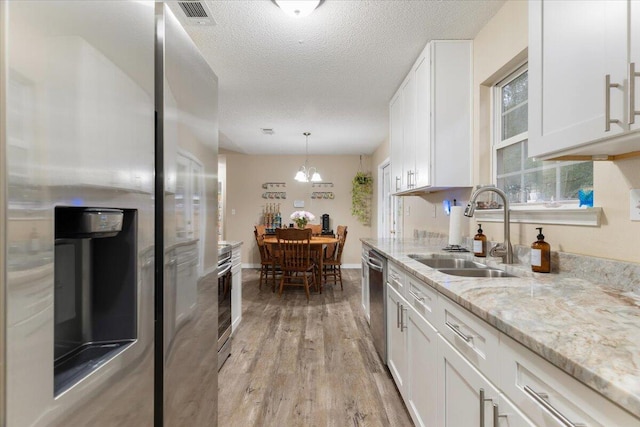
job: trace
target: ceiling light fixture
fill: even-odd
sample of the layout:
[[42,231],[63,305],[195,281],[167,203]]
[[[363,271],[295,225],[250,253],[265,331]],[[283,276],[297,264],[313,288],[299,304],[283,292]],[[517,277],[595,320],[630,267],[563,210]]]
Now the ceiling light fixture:
[[304,132],[303,134],[306,138],[306,150],[305,165],[301,166],[296,174],[294,179],[299,182],[321,182],[322,180],[321,176],[317,171],[315,167],[308,167],[308,136],[310,136],[310,132]]
[[295,17],[304,17],[309,15],[317,8],[321,1],[319,0],[273,0],[277,6],[278,6],[288,15]]

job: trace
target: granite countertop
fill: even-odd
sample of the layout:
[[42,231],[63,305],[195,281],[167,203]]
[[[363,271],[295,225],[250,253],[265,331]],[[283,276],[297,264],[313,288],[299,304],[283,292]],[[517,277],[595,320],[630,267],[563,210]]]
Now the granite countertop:
[[[418,240],[372,239],[362,238],[362,242],[377,249],[389,259],[400,263],[412,274],[507,335],[524,345],[551,363],[640,418],[640,294],[614,289],[605,285],[580,279],[553,274],[532,273],[527,265],[510,266],[496,263],[493,258],[475,258],[480,262],[503,269],[518,276],[509,278],[472,278],[447,275],[411,259],[408,254],[452,254],[441,250],[442,246],[428,246]],[[471,253],[455,253],[455,257],[474,258]]]
[[235,249],[241,246],[244,243],[241,241],[221,241],[217,243],[221,245],[230,245],[232,249]]

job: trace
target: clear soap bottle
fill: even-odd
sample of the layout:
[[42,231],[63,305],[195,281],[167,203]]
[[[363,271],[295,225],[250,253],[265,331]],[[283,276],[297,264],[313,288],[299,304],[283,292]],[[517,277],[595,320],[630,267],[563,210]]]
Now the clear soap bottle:
[[478,224],[478,229],[477,233],[474,237],[473,242],[473,251],[475,256],[480,257],[486,257],[486,242],[487,238],[484,234],[480,224]]
[[534,272],[546,273],[550,273],[550,247],[549,243],[545,242],[544,237],[542,233],[542,227],[536,229],[540,232],[537,236],[538,240],[531,245],[531,267]]

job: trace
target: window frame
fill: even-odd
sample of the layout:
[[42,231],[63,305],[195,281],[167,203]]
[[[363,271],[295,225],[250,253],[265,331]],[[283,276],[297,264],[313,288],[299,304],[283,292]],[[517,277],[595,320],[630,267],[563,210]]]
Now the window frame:
[[[528,62],[524,62],[516,67],[497,83],[492,86],[491,99],[492,110],[490,115],[492,123],[491,144],[491,168],[492,180],[497,186],[498,180],[498,150],[520,143],[524,149],[524,143],[528,141],[528,126],[526,131],[501,141],[502,129],[502,88],[516,79],[528,71]],[[578,199],[559,199],[558,196],[560,194],[562,185],[561,174],[562,167],[582,163],[582,161],[565,161],[557,162],[551,166],[541,166],[529,169],[525,169],[523,163],[518,172],[512,173],[512,176],[520,176],[523,181],[525,172],[535,172],[554,169],[555,173],[555,192],[554,201],[541,201],[531,202],[524,200],[524,194],[521,198],[520,202],[510,202],[510,205],[515,208],[522,209],[526,206],[534,208],[552,205],[551,207],[565,206],[566,207],[578,207],[579,203]],[[522,162],[525,162],[525,157],[522,153]],[[510,175],[503,173],[503,177]],[[526,104],[528,105],[528,95]],[[524,104],[519,104],[516,108]]]
[[[511,223],[558,224],[581,226],[600,226],[603,211],[601,207],[581,208],[578,200],[566,200],[552,203],[546,202],[538,202],[510,204],[511,216]],[[528,70],[528,61],[524,61],[512,69],[500,80],[491,87],[489,104],[490,112],[490,156],[491,162],[490,171],[493,182],[497,184],[497,154],[499,149],[528,140],[528,130],[503,141],[498,141],[502,133],[502,97],[501,88]],[[486,222],[503,222],[502,209],[478,209],[475,213],[476,220]],[[500,113],[500,121],[495,119]],[[556,167],[556,171],[560,171],[560,167]],[[556,184],[560,185],[557,179]]]

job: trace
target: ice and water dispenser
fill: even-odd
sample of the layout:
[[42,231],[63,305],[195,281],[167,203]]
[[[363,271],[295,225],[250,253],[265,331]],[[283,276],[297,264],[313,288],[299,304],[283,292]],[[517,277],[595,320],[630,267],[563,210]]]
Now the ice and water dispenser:
[[137,334],[136,310],[137,304],[136,279],[137,241],[137,211],[129,209],[112,209],[81,207],[55,207],[55,268],[54,315],[55,319],[54,340],[54,395],[62,393],[135,341]]

